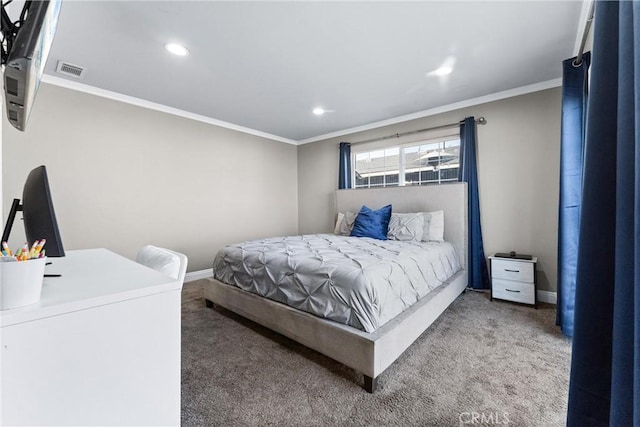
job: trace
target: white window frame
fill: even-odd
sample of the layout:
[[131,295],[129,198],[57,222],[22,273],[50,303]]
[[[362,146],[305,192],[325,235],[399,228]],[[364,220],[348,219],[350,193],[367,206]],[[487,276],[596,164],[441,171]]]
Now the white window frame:
[[[394,140],[392,144],[388,141],[373,143],[366,143],[359,145],[352,146],[351,153],[351,180],[353,189],[393,187],[399,186],[401,187],[406,186],[405,177],[406,179],[406,162],[405,149],[417,146],[444,142],[453,140],[460,139],[459,130],[453,131],[450,128],[446,133],[438,132],[440,135],[436,136],[432,134],[420,137],[412,134],[409,138],[401,138]],[[372,185],[356,187],[356,157],[358,154],[389,149],[398,148],[399,152],[398,185],[388,185],[384,183],[380,185]],[[443,183],[441,179],[441,174],[439,174],[437,182],[420,182],[414,185],[439,185]],[[447,180],[443,182],[451,182],[451,180]]]

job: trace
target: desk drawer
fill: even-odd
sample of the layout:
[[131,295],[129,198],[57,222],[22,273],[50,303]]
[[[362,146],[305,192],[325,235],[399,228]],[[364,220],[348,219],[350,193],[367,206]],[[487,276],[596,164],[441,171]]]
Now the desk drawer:
[[497,279],[494,278],[492,282],[492,297],[494,298],[535,305],[535,287],[533,283],[516,282],[507,280]]
[[521,262],[509,260],[496,259],[492,259],[491,266],[491,274],[492,278],[511,280],[533,283],[534,281],[534,264],[529,262]]

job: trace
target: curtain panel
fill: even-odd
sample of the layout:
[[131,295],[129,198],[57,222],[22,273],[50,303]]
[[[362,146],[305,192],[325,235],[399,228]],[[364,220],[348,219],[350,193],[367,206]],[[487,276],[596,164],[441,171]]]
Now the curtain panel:
[[594,42],[592,57],[591,82],[587,116],[583,190],[578,253],[573,344],[567,421],[569,426],[601,425],[620,426],[640,426],[640,1],[597,1],[595,7]]
[[483,247],[480,212],[477,172],[476,133],[475,117],[467,117],[460,126],[460,165],[459,181],[467,183],[468,195],[468,251],[467,255],[468,271],[468,280],[467,287],[478,289],[489,289],[489,275]]
[[352,188],[351,178],[352,174],[351,165],[351,144],[346,142],[341,142],[339,145],[339,166],[338,189],[348,189]]
[[562,117],[560,171],[560,183],[558,241],[558,268],[556,324],[560,326],[564,334],[569,337],[573,336],[578,243],[581,204],[586,112],[587,108],[588,72],[591,60],[590,52],[583,54],[582,62],[578,65],[574,64],[575,58],[563,60]]

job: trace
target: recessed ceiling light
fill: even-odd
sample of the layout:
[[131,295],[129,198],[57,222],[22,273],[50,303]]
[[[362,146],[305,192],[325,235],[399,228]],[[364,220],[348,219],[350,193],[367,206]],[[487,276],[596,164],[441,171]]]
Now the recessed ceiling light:
[[429,75],[438,76],[444,76],[448,75],[452,73],[453,69],[452,67],[443,66],[429,73]]
[[440,67],[432,71],[427,73],[427,76],[436,76],[441,77],[446,76],[452,73],[456,62],[456,58],[452,56],[448,56]]
[[185,56],[189,54],[190,52],[187,48],[179,44],[175,43],[168,43],[164,45],[165,49],[171,53],[180,56]]
[[326,113],[334,113],[335,111],[336,110],[331,110],[325,109],[321,107],[317,107],[312,110],[313,114],[320,116],[325,114]]

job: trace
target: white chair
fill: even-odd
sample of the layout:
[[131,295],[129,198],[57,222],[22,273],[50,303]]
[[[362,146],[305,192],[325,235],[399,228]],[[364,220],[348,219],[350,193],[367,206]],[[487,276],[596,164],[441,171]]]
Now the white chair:
[[188,258],[183,254],[171,250],[150,245],[145,245],[138,253],[136,257],[136,262],[151,268],[166,275],[176,279],[183,284],[186,273]]

